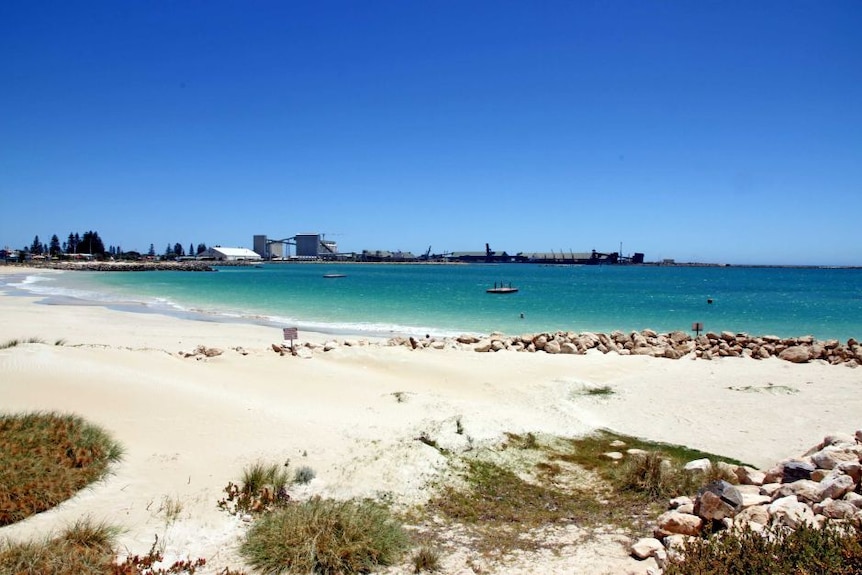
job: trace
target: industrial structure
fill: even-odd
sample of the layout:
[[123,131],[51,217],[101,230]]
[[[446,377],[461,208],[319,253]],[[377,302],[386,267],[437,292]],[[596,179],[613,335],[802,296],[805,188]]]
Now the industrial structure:
[[[325,239],[324,234],[316,233],[301,233],[290,237],[279,239],[271,239],[266,235],[254,235],[254,251],[264,260],[319,260],[373,262],[432,262],[485,263],[524,263],[586,265],[644,264],[644,253],[635,253],[629,256],[622,256],[622,244],[619,251],[611,252],[599,252],[595,250],[588,252],[558,251],[509,254],[505,251],[500,252],[492,250],[489,244],[485,244],[485,251],[463,251],[432,254],[430,245],[424,254],[417,256],[408,251],[394,250],[372,250],[366,249],[359,253],[340,253],[336,242]],[[293,246],[295,254],[290,254]]]
[[[290,237],[279,239],[269,239],[267,235],[255,235],[253,239],[254,251],[262,258],[268,260],[301,259],[349,259],[351,255],[339,255],[337,242],[325,239],[323,234],[315,233],[302,233]],[[295,255],[291,257],[291,246],[295,247]]]
[[226,261],[259,261],[262,259],[260,255],[254,251],[244,248],[232,248],[217,246],[209,248],[202,253],[198,254],[197,258],[203,260]]

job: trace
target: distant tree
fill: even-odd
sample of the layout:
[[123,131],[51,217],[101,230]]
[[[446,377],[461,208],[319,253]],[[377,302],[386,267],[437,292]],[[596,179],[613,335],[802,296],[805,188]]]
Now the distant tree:
[[148,256],[153,257],[156,255],[155,252],[154,245],[151,243],[147,254]]
[[106,252],[104,244],[97,232],[91,230],[84,233],[79,246],[79,251],[97,256],[104,256]]
[[40,240],[38,235],[36,235],[30,247],[30,252],[35,255],[40,255],[43,251],[43,246]]
[[203,243],[199,243],[197,247],[197,249],[196,254],[199,255],[207,250],[207,246]]
[[183,246],[179,243],[176,243],[173,250],[176,257],[179,257],[185,255]]
[[60,241],[58,237],[55,233],[51,238],[49,246],[49,254],[54,257],[58,255],[61,251]]
[[173,249],[169,243],[166,246],[164,253],[164,257],[169,258],[176,255]]
[[70,232],[65,245],[66,245],[65,251],[69,254],[76,253],[77,251],[77,242],[76,240],[77,234],[72,233]]
[[193,243],[189,243],[189,248],[187,252],[187,255],[191,256],[195,255],[194,247]]

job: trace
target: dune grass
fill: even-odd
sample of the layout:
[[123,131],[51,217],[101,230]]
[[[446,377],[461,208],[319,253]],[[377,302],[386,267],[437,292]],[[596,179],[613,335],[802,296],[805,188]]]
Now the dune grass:
[[399,559],[408,546],[408,537],[402,528],[385,507],[371,501],[336,501],[316,497],[301,503],[292,503],[263,515],[253,523],[239,551],[253,567],[262,573],[312,573],[326,575],[357,573],[367,573],[383,566],[391,565]]
[[[524,534],[534,530],[573,523],[583,527],[613,526],[634,535],[642,533],[664,508],[669,497],[692,492],[714,478],[714,474],[684,472],[682,466],[689,461],[709,457],[711,461],[730,460],[681,446],[646,441],[606,431],[599,431],[588,436],[575,438],[541,437],[534,434],[507,434],[507,440],[498,450],[462,460],[461,484],[444,485],[426,506],[432,514],[466,527],[473,536],[477,547],[486,552],[505,552],[516,549],[533,550],[545,545],[541,536],[532,538]],[[605,456],[610,451],[631,448],[644,450],[642,455],[626,455],[621,462]]]
[[11,524],[51,508],[71,497],[81,489],[105,476],[109,471],[110,465],[121,458],[123,450],[106,432],[76,415],[53,412],[35,412],[22,414],[0,415],[0,526]]
[[55,537],[48,537],[38,541],[15,543],[6,540],[0,541],[0,575],[105,575],[114,573],[114,539],[117,534],[117,529],[106,524],[83,519],[68,527]]

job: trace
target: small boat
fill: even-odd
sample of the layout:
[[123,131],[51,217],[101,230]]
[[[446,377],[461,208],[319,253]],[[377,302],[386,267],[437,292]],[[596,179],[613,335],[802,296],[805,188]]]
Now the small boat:
[[346,277],[346,274],[334,273],[327,273],[329,274],[325,274],[321,277],[328,279],[341,278]]
[[485,293],[502,294],[506,294],[518,292],[518,288],[512,287],[510,283],[507,287],[502,282],[498,285],[496,282],[493,288],[488,288]]

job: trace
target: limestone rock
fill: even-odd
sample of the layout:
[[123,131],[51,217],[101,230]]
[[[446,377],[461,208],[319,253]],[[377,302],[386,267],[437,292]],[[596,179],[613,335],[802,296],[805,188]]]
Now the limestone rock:
[[699,535],[703,522],[701,518],[695,515],[681,513],[677,511],[669,511],[662,514],[658,519],[658,527],[660,531],[666,534]]
[[474,347],[474,351],[479,352],[489,352],[492,347],[492,341],[489,339],[483,339],[478,342]]
[[707,458],[690,461],[684,465],[684,470],[689,471],[709,472],[712,468],[712,462]]
[[745,485],[756,485],[758,486],[763,485],[766,475],[764,472],[745,466],[737,466],[734,471],[739,483]]
[[842,497],[847,493],[851,492],[857,487],[850,476],[841,474],[828,477],[821,482],[820,502],[826,498],[837,499]]
[[642,560],[651,557],[659,550],[664,550],[664,546],[658,539],[652,538],[642,538],[632,545],[631,554],[635,557]]
[[809,361],[810,357],[808,348],[801,346],[791,346],[782,351],[779,355],[780,359],[794,363],[805,363]]
[[553,354],[559,354],[561,351],[561,346],[556,340],[553,340],[546,342],[543,348],[546,353]]
[[811,459],[816,466],[823,469],[832,469],[842,462],[859,462],[859,455],[853,451],[840,446],[828,445],[821,450],[811,455]]
[[732,517],[742,509],[743,503],[742,495],[736,487],[726,481],[720,480],[711,483],[701,489],[695,502],[695,511],[698,516],[704,519],[718,520],[728,517]]
[[794,529],[803,524],[814,525],[815,521],[815,517],[811,507],[797,500],[795,496],[791,495],[774,500],[768,508],[770,516],[774,522],[785,526]]

